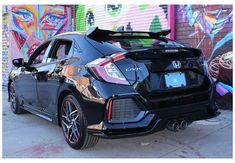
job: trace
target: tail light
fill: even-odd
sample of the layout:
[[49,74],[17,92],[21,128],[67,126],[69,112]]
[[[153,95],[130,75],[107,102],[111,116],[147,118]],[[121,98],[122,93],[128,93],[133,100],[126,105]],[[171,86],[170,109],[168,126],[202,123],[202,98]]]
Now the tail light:
[[121,72],[118,68],[114,63],[114,62],[122,59],[125,58],[125,54],[123,53],[116,53],[107,58],[100,58],[93,61],[87,64],[87,67],[93,72],[96,77],[107,82],[112,83],[128,85],[130,85],[129,83]]

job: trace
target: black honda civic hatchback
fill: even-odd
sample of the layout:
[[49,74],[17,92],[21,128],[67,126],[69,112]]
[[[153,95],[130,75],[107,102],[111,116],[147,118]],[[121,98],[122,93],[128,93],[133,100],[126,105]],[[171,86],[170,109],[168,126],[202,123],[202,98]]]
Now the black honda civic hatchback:
[[185,46],[167,38],[171,30],[166,30],[158,32],[151,32],[129,31],[118,32],[100,29],[97,27],[91,29],[83,34],[76,32],[71,32],[57,35],[44,42],[36,49],[27,62],[21,58],[11,61],[15,67],[10,73],[8,86],[9,100],[13,113],[18,114],[28,111],[61,126],[65,139],[70,146],[75,149],[83,149],[96,145],[100,137],[105,138],[118,138],[148,134],[162,130],[166,128],[173,131],[183,130],[192,122],[197,120],[208,119],[217,116],[218,112],[214,102],[214,84],[208,73],[207,65],[203,58],[201,50]]

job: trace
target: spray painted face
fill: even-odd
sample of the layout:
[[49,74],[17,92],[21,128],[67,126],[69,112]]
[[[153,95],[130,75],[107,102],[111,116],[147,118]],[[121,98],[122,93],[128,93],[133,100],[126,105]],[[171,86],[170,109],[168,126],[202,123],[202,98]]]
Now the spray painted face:
[[94,27],[95,23],[95,19],[94,14],[92,10],[93,9],[89,9],[86,14],[86,30],[91,29],[89,28]]
[[122,9],[122,5],[121,4],[115,5],[110,5],[112,4],[106,6],[107,13],[109,14],[109,15],[114,17],[119,15],[120,14]]
[[23,5],[21,6],[12,6],[12,9],[13,27],[11,32],[13,36],[16,46],[23,57],[26,60],[39,45],[42,41],[58,33],[64,32],[68,22],[68,14],[66,6],[54,6],[32,5]]

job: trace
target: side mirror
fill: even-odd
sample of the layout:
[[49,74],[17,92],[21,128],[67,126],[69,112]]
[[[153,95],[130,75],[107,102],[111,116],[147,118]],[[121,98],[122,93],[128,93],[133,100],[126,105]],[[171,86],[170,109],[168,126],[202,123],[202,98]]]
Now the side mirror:
[[12,63],[15,67],[20,67],[25,66],[25,63],[23,58],[16,58],[18,59],[14,59],[13,58]]

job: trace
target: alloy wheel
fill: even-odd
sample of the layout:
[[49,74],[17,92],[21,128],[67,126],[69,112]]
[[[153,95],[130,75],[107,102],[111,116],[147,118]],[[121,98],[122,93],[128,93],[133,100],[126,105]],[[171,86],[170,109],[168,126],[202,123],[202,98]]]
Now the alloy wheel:
[[62,111],[61,123],[66,139],[72,144],[74,144],[78,142],[80,138],[80,133],[79,126],[80,128],[79,114],[78,110],[72,99],[69,98],[69,99],[64,100],[62,107]]

